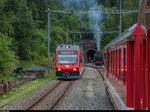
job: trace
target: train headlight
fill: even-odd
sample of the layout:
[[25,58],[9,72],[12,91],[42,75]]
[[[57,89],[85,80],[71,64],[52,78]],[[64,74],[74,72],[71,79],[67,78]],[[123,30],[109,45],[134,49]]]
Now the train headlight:
[[70,48],[70,46],[66,46],[66,48]]
[[75,69],[74,67],[73,71],[77,71],[76,67]]
[[58,67],[58,71],[61,71],[60,67],[59,69]]

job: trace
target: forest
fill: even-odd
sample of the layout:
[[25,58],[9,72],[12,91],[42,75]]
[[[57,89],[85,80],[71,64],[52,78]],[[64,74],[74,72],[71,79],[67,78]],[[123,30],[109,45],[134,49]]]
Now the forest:
[[[42,61],[43,58],[47,59],[48,51],[47,43],[48,39],[47,38],[48,30],[47,21],[47,13],[44,11],[49,8],[52,10],[61,10],[69,8],[75,10],[77,10],[70,6],[68,7],[63,4],[68,0],[0,0],[0,76],[4,76],[7,75],[23,61],[27,62],[36,61]],[[51,13],[51,41],[50,39],[51,45],[51,57],[55,56],[55,50],[58,44],[65,43],[66,39],[66,25],[69,25],[69,31],[89,31],[90,24],[88,16],[85,14],[81,15],[75,14],[71,14]],[[107,14],[102,17],[101,24],[98,26],[103,32],[108,31],[119,31],[120,15],[115,15]],[[131,26],[137,23],[138,13],[134,13],[132,14],[122,14],[122,33]],[[120,10],[120,0],[95,0],[97,4],[103,6],[103,10]],[[139,10],[139,0],[122,0],[122,10]],[[113,39],[117,37],[120,33],[113,33],[111,34],[103,34],[101,37],[102,41],[101,46],[102,49]],[[69,32],[69,42],[72,43],[73,39],[73,34]],[[85,10],[89,8],[85,5],[84,7],[80,7],[79,9]],[[80,35],[77,35],[76,41],[79,42]],[[77,1],[79,0],[74,0]],[[84,0],[87,1],[89,0]]]

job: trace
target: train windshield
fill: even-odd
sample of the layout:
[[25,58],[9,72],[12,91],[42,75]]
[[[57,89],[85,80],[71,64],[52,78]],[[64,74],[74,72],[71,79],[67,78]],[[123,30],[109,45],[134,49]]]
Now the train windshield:
[[58,54],[57,60],[57,64],[77,64],[78,60],[77,62],[78,56],[78,52],[76,51],[58,51],[57,56]]

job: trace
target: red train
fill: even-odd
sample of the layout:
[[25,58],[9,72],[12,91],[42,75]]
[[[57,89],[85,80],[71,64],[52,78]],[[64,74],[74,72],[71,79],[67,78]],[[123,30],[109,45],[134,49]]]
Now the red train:
[[84,53],[82,49],[77,45],[58,45],[57,49],[56,50],[55,56],[56,60],[55,62],[56,76],[57,79],[79,79],[82,75],[84,68]]
[[105,69],[105,79],[106,87],[113,103],[116,109],[123,110],[134,110],[150,110],[150,0],[140,0],[140,5],[139,12],[138,23],[134,25],[127,30],[109,43],[105,48],[105,57],[104,61]]
[[141,25],[135,24],[119,36],[112,41],[105,47],[104,62],[106,85],[107,90],[116,109],[123,110],[129,109],[142,110],[150,109],[150,76],[148,75],[150,70],[149,67],[149,60],[148,62],[149,56],[149,40],[146,40],[150,37],[148,36],[147,38],[145,27]]

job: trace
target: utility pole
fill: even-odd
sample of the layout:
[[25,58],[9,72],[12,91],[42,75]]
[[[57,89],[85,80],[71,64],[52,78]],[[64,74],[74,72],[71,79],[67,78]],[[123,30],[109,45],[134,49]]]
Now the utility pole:
[[68,33],[69,25],[68,24],[66,25],[67,31],[67,35],[66,44],[68,44]]
[[50,14],[51,10],[48,8],[49,9],[45,11],[48,13],[48,76],[50,76]]
[[80,34],[80,47],[81,45],[82,34]]
[[122,11],[121,13],[122,7],[122,0],[120,0],[120,36],[122,32]]
[[75,42],[76,34],[74,34],[74,43],[73,43],[75,46]]
[[82,39],[82,33],[80,36],[80,39]]

